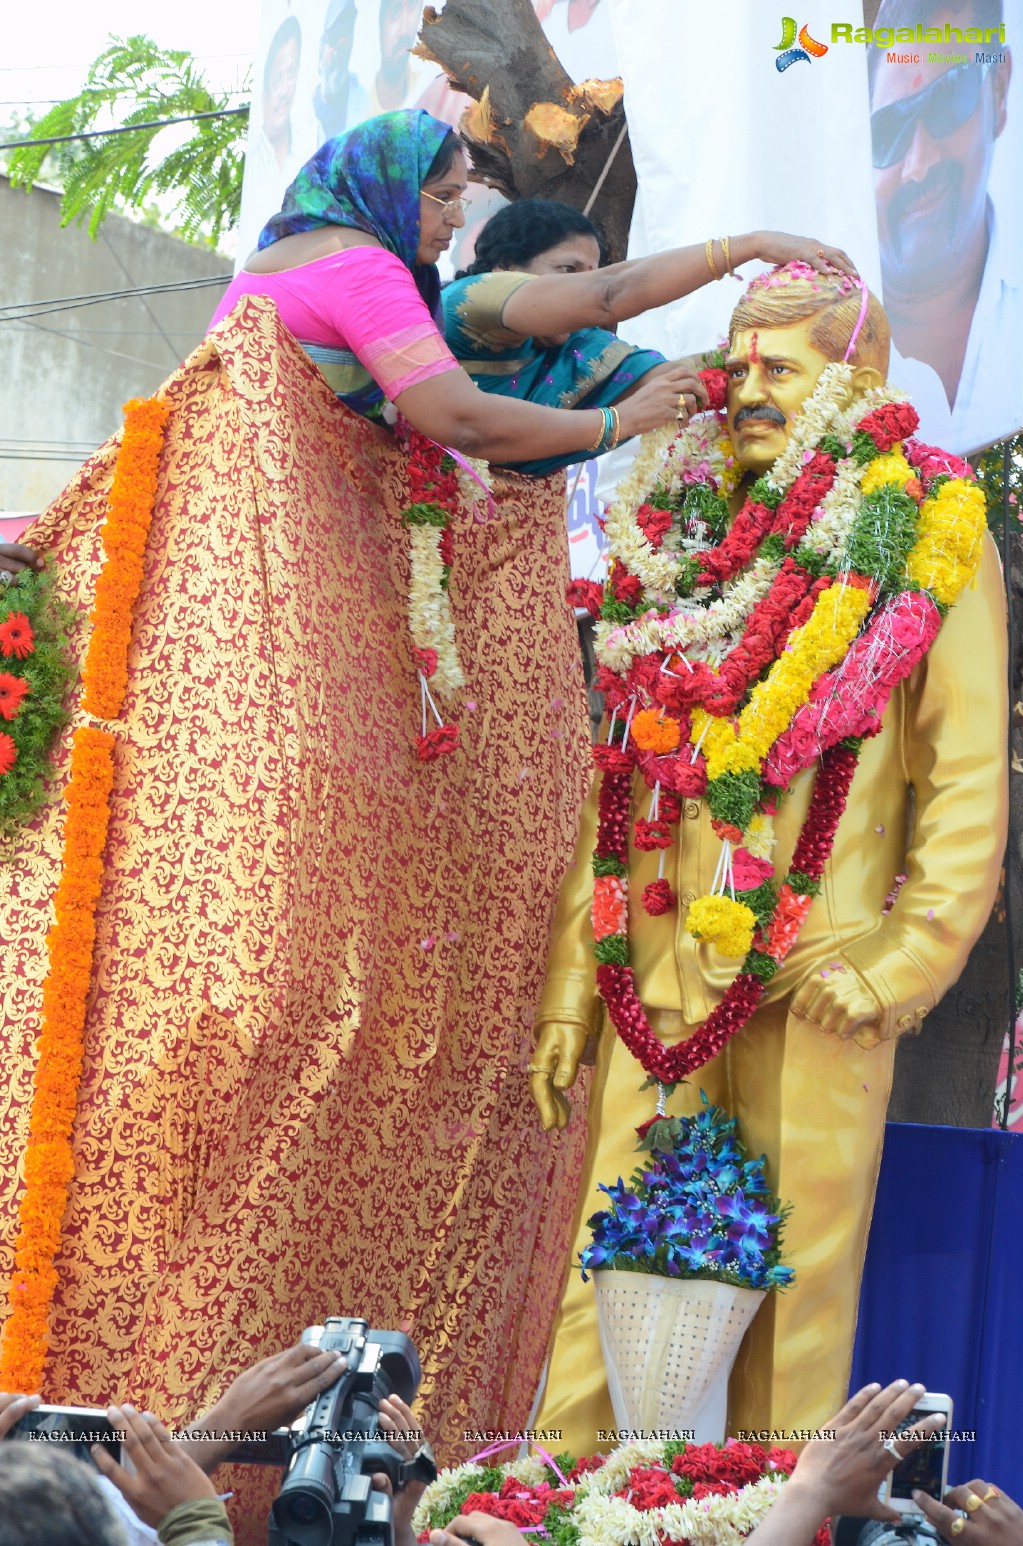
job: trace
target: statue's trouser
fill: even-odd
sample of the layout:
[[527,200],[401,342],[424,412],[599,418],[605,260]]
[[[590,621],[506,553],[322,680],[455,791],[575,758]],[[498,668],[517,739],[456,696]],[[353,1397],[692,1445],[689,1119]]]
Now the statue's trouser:
[[[763,1008],[720,1056],[676,1090],[668,1109],[677,1114],[698,1109],[701,1091],[738,1118],[739,1132],[751,1155],[767,1154],[769,1183],[793,1209],[784,1236],[785,1259],[797,1270],[794,1288],[768,1296],[747,1333],[733,1371],[729,1393],[729,1431],[764,1429],[795,1431],[821,1426],[846,1399],[862,1268],[880,1158],[894,1056],[894,1041],[866,1051],[787,1014],[787,1000]],[[536,1425],[562,1430],[564,1447],[579,1456],[610,1447],[597,1434],[616,1429],[599,1344],[593,1288],[572,1268],[554,1329],[545,1395]],[[590,1236],[584,1221],[606,1202],[596,1185],[630,1177],[637,1163],[634,1128],[653,1114],[653,1092],[639,1092],[643,1073],[605,1021],[590,1105],[590,1139],[572,1262]],[[663,1013],[654,1022],[661,1039],[669,1044],[688,1034],[680,1016]]]

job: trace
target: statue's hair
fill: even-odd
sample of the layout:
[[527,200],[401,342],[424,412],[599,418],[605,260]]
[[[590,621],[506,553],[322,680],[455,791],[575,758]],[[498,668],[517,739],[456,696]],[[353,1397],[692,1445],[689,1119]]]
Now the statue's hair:
[[[814,347],[831,361],[842,361],[859,318],[862,292],[858,287],[843,288],[825,275],[816,272],[812,278],[792,277],[781,283],[765,283],[763,278],[755,280],[740,300],[731,317],[730,337],[741,331],[762,328],[782,328],[814,318],[808,337]],[[890,351],[890,327],[880,302],[871,292],[866,314],[850,359],[851,365],[875,367],[886,378]]]

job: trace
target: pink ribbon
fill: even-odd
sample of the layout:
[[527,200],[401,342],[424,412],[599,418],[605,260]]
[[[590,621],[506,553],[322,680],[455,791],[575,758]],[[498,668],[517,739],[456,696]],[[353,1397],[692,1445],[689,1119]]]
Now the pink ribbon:
[[866,317],[869,301],[869,294],[867,286],[860,280],[855,280],[851,282],[858,285],[861,291],[861,298],[859,314],[843,358],[843,363],[848,362],[854,349]]
[[496,512],[492,492],[483,479],[470,464],[468,460],[457,451],[448,446],[441,447],[479,486],[486,494],[488,510],[488,518],[494,520]]

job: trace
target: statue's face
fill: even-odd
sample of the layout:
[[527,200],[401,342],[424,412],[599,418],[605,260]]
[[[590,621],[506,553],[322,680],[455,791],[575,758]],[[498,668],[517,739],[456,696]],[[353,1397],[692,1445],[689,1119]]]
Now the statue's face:
[[830,361],[808,339],[813,319],[782,327],[736,332],[726,361],[727,383],[726,407],[729,432],[739,463],[756,475],[767,472],[784,449],[796,415]]

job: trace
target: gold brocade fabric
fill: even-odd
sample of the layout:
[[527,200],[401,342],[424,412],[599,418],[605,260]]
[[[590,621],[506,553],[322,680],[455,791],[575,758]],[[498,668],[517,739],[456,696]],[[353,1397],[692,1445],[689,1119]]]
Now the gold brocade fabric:
[[[420,702],[407,631],[408,541],[396,513],[407,500],[403,457],[389,436],[339,405],[264,301],[248,299],[164,386],[172,408],[123,713],[75,1142],[77,1165],[64,1232],[45,1399],[93,1405],[126,1397],[175,1424],[207,1406],[239,1371],[333,1312],[408,1331],[422,1354],[425,1423],[445,1461],[466,1458],[462,1429],[526,1423],[557,1299],[585,1133],[582,1121],[558,1140],[540,1134],[524,1074],[554,899],[571,851],[587,776],[585,708],[575,629],[563,599],[568,573],[562,481],[499,480],[493,517],[458,519],[451,596],[467,686],[454,703],[464,747],[432,765],[414,760]],[[10,1274],[51,901],[58,871],[63,806],[55,796],[0,877],[5,944],[2,985],[8,1079],[0,1113],[3,1278]],[[108,442],[25,537],[50,557],[84,623],[100,561],[99,532],[117,448]],[[240,1480],[248,1504],[238,1541],[262,1543],[272,1480]]]

